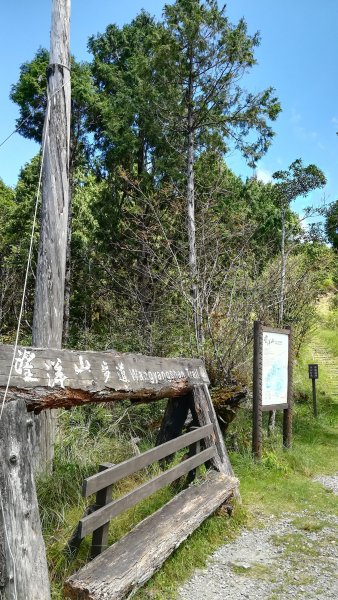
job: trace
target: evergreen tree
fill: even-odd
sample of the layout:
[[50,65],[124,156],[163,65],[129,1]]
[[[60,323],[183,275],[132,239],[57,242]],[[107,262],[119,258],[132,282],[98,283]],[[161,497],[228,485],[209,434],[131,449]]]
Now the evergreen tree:
[[275,120],[280,111],[280,105],[271,88],[255,94],[247,92],[241,84],[242,76],[255,65],[254,49],[259,45],[259,35],[248,36],[246,22],[242,18],[237,25],[232,25],[226,15],[226,7],[220,9],[216,0],[177,0],[174,4],[165,6],[164,15],[165,32],[158,50],[158,69],[161,85],[166,91],[166,103],[162,105],[160,113],[170,143],[180,151],[186,175],[186,208],[189,255],[188,259],[191,282],[191,297],[197,350],[200,351],[203,340],[203,319],[200,297],[198,263],[196,248],[195,164],[198,154],[206,147],[224,154],[233,144],[253,167],[270,145],[273,134],[269,121]]
[[326,233],[328,241],[330,242],[335,250],[338,250],[338,200],[337,200],[331,204],[327,211],[326,217],[325,228]]
[[282,327],[284,316],[285,290],[286,268],[286,238],[287,234],[286,227],[286,211],[289,207],[291,202],[300,196],[305,196],[314,190],[323,187],[326,183],[326,179],[324,173],[315,165],[311,164],[306,167],[303,166],[301,159],[297,159],[289,166],[288,170],[282,171],[278,171],[273,174],[273,179],[277,181],[274,186],[277,197],[280,204],[281,216],[281,259],[280,282],[280,289],[278,305],[278,325]]

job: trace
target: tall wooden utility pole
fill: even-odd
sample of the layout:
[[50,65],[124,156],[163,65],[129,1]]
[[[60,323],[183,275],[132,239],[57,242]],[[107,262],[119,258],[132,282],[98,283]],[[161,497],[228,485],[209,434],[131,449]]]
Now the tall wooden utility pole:
[[[45,155],[43,166],[42,191],[42,210],[40,242],[37,269],[32,339],[32,346],[50,348],[61,348],[64,305],[64,290],[67,238],[67,229],[69,198],[69,169],[71,102],[70,67],[70,0],[52,0],[52,11],[51,34],[47,89],[48,98],[44,129]],[[36,418],[36,455],[34,460],[37,470],[43,470],[52,461],[55,431],[51,412],[49,411]]]
[[[70,28],[70,0],[52,0],[51,48],[47,90],[48,98],[43,138],[44,151],[42,201],[42,220],[37,272],[32,341],[34,346],[61,348],[63,318],[64,290],[69,194],[70,102],[71,95],[70,84],[69,32]],[[7,600],[50,600],[50,593],[47,564],[43,541],[34,481],[31,467],[32,463],[37,470],[44,470],[53,458],[54,429],[50,411],[34,419],[27,415],[25,399],[19,398],[4,405],[0,427],[0,454],[2,461],[0,475],[0,598]]]

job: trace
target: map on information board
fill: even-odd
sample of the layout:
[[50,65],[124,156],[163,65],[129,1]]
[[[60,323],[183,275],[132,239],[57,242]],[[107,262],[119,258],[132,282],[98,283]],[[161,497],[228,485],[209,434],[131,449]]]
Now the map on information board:
[[276,405],[281,404],[286,404],[288,400],[288,358],[289,336],[286,334],[263,331],[262,358],[263,358],[262,381],[262,406]]

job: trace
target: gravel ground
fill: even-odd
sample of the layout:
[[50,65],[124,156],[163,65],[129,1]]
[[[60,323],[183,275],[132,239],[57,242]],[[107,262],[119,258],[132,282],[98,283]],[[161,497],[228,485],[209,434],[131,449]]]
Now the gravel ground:
[[335,494],[338,494],[338,473],[333,476],[319,476],[314,478],[314,481],[320,482],[323,486],[328,488],[332,490]]
[[[240,600],[244,599],[257,600],[287,600],[294,599],[329,600],[338,599],[338,518],[331,515],[318,514],[315,519],[305,512],[286,516],[278,520],[273,516],[266,520],[263,527],[252,530],[246,530],[233,542],[225,545],[216,551],[210,559],[206,569],[196,571],[193,577],[179,591],[178,596],[179,600]],[[315,479],[338,494],[338,475],[333,477],[319,477]]]

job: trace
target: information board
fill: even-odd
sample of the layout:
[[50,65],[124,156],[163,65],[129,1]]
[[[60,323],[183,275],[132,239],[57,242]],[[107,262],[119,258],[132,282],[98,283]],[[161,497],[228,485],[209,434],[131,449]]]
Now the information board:
[[263,331],[262,356],[262,406],[267,406],[283,404],[287,404],[288,398],[288,370],[289,336],[288,334]]
[[252,447],[254,456],[259,460],[262,455],[262,413],[266,411],[283,410],[283,447],[291,448],[292,427],[292,333],[290,328],[276,328],[265,326],[260,321],[255,321],[254,326],[253,386],[253,428]]

